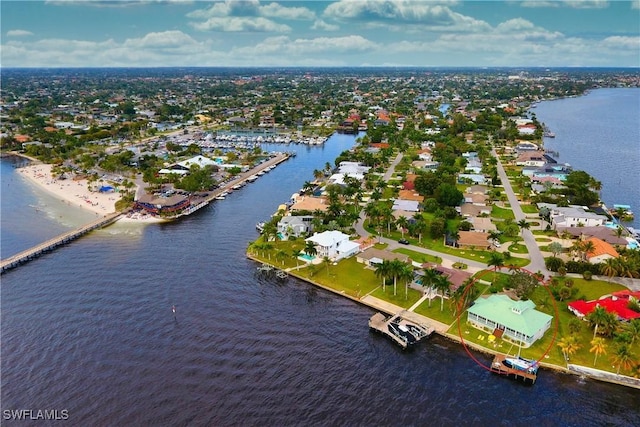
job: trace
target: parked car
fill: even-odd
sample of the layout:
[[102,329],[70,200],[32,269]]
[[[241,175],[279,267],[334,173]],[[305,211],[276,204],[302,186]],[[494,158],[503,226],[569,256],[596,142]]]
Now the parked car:
[[406,245],[410,244],[409,243],[409,241],[405,239],[402,239],[398,240],[398,243]]
[[495,240],[494,239],[493,244],[496,248],[500,248],[501,246],[502,245],[498,242],[500,241]]

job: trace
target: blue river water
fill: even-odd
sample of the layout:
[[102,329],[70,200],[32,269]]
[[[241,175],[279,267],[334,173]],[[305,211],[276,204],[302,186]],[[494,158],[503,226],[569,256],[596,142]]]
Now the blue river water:
[[[2,275],[1,324],[2,409],[67,410],[69,419],[59,425],[328,426],[413,425],[417,426],[490,425],[634,426],[640,418],[640,391],[542,370],[535,385],[531,387],[490,374],[470,359],[459,344],[434,336],[411,352],[401,351],[385,339],[368,331],[367,322],[373,310],[291,278],[282,283],[256,276],[257,264],[244,257],[248,243],[258,236],[254,224],[267,218],[323,165],[354,144],[354,136],[334,135],[323,147],[264,146],[271,150],[296,150],[298,154],[258,180],[193,215],[172,223],[146,226],[117,224],[93,233]],[[5,257],[72,226],[55,215],[46,216],[33,206],[52,208],[57,201],[39,193],[17,177],[9,162],[2,160],[2,252]],[[2,425],[32,425],[3,419]]]
[[545,138],[545,147],[560,153],[558,161],[569,163],[576,169],[586,171],[602,183],[601,198],[610,209],[615,204],[630,205],[635,214],[635,220],[627,224],[640,229],[640,88],[596,89],[580,97],[568,98],[542,102],[533,110],[539,121],[544,122],[555,135],[555,138]]

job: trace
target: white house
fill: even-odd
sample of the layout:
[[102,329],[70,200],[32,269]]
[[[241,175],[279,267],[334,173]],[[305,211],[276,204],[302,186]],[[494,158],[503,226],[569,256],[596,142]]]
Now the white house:
[[597,226],[601,226],[609,220],[606,216],[586,211],[583,207],[574,205],[567,207],[559,207],[554,204],[546,204],[540,203],[537,208],[547,207],[550,212],[550,221],[554,229],[558,227],[576,227],[581,226],[586,227]]
[[358,253],[360,246],[357,242],[351,242],[348,235],[338,231],[334,230],[315,234],[304,241],[308,241],[313,242],[317,251],[317,256],[321,258],[327,257],[333,260],[339,260]]

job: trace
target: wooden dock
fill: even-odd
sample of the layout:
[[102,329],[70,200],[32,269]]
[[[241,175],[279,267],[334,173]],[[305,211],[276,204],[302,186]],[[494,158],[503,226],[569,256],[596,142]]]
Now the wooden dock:
[[83,226],[60,235],[19,253],[10,257],[0,261],[0,274],[36,258],[42,254],[51,251],[60,246],[68,243],[98,228],[101,228],[116,221],[123,213],[118,212],[112,213]]
[[381,313],[377,313],[371,317],[368,323],[371,330],[381,333],[389,338],[405,350],[432,334],[434,329],[428,326],[411,321],[403,317],[402,312],[395,315],[388,317]]
[[537,378],[537,367],[531,372],[520,369],[511,368],[503,363],[507,358],[507,356],[503,354],[496,354],[490,368],[491,372],[509,377],[514,379],[523,381],[526,383],[533,384]]

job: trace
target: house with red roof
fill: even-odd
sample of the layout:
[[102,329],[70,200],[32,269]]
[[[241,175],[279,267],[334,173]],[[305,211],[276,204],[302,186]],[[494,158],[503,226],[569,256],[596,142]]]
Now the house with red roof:
[[590,301],[579,300],[569,303],[568,306],[569,310],[581,319],[591,313],[596,307],[600,306],[604,308],[607,312],[615,314],[619,319],[619,320],[628,321],[635,319],[640,319],[640,313],[633,310],[628,307],[629,303],[629,298],[622,298],[611,295],[598,300]]

